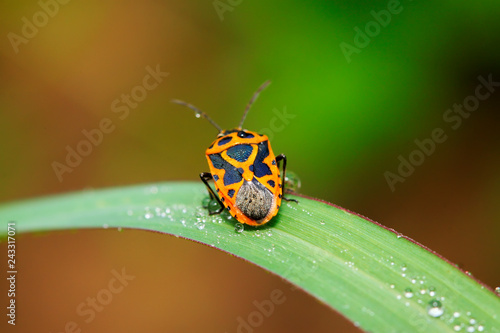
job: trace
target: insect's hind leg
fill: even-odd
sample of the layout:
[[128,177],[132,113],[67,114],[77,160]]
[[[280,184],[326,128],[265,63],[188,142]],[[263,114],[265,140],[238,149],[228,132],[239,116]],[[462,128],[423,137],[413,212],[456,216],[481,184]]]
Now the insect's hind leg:
[[287,159],[285,155],[283,154],[279,154],[281,155],[276,156],[276,162],[279,170],[280,166],[280,162],[283,161],[282,181],[282,192],[283,194],[282,199],[289,202],[292,201],[298,203],[298,200],[294,199],[291,199],[287,198],[284,196],[285,192],[285,187],[286,171]]
[[204,173],[200,173],[200,178],[203,182],[207,188],[211,201],[215,199],[219,204],[220,206],[219,210],[211,211],[209,206],[205,208],[207,208],[209,212],[209,215],[219,214],[223,211],[225,207],[220,200],[208,183],[208,180],[212,180],[213,179],[212,174],[207,172],[202,172]]

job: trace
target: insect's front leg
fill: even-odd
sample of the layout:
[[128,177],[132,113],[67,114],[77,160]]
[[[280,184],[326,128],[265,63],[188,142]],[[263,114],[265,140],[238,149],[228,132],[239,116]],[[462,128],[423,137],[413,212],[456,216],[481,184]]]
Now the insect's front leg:
[[204,173],[200,173],[200,178],[203,182],[207,188],[211,201],[215,199],[219,204],[220,206],[219,210],[211,211],[209,206],[204,208],[207,208],[209,212],[209,215],[219,214],[223,211],[225,207],[224,206],[217,195],[215,193],[208,183],[208,181],[213,179],[212,174],[208,172],[202,172]]
[[280,162],[283,161],[282,181],[282,192],[283,194],[282,199],[286,201],[292,201],[297,203],[299,202],[295,199],[291,199],[287,198],[284,196],[285,192],[285,188],[286,182],[285,184],[286,176],[286,171],[287,159],[285,155],[283,154],[279,154],[281,155],[276,156],[276,162],[279,170],[280,166]]

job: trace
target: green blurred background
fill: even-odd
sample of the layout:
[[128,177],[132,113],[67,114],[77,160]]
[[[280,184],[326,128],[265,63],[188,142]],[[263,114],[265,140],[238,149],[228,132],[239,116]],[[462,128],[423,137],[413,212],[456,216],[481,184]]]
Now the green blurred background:
[[[500,153],[500,86],[455,130],[442,118],[446,111],[475,93],[479,75],[500,82],[500,1],[401,1],[386,27],[375,24],[373,13],[395,7],[395,1],[121,1],[71,1],[65,4],[43,1],[2,1],[0,71],[1,202],[93,188],[175,180],[197,180],[199,172],[209,170],[203,153],[217,133],[209,124],[169,100],[176,97],[197,105],[226,129],[237,125],[247,101],[261,83],[270,78],[272,85],[262,93],[249,114],[244,128],[270,133],[275,154],[286,153],[289,167],[302,178],[302,193],[338,204],[382,223],[435,250],[493,288],[500,285],[499,245]],[[265,271],[202,245],[163,235],[138,231],[95,230],[20,236],[18,240],[18,331],[63,332],[67,322],[75,321],[83,332],[238,332],[238,317],[246,318],[256,310],[253,302],[268,299],[272,289],[282,290],[287,300],[252,331],[257,332],[357,332],[353,325],[312,298]],[[447,136],[414,172],[391,190],[383,173],[397,173],[400,154],[406,159],[417,148],[414,140],[428,139],[435,128],[442,128]],[[113,268],[137,277],[87,324],[76,312],[78,305],[108,286]],[[53,169],[53,162],[65,163],[67,145],[74,148],[85,138],[81,131],[96,129],[105,117],[115,126],[70,173],[64,173],[60,182]],[[127,114],[113,111],[112,103],[124,94],[139,93],[148,67],[170,73]],[[355,45],[358,28],[364,31],[368,23],[372,37],[347,58],[340,45]],[[37,31],[30,31],[25,22],[38,23]]]

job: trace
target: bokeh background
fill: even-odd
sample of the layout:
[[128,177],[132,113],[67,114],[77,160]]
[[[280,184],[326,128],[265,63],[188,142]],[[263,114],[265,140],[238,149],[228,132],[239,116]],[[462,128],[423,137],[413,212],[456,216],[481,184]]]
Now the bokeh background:
[[[217,133],[211,126],[170,101],[173,97],[190,101],[211,115],[223,127],[235,127],[250,96],[262,82],[270,78],[272,85],[262,93],[245,122],[246,129],[271,131],[274,152],[287,154],[290,168],[302,179],[302,193],[327,200],[371,218],[430,247],[493,288],[500,285],[499,245],[500,223],[500,86],[455,130],[442,118],[447,110],[475,93],[479,75],[500,83],[500,1],[401,1],[389,23],[376,31],[372,11],[387,10],[393,1],[192,1],[71,1],[66,4],[45,0],[0,2],[0,129],[1,165],[0,200],[4,202],[86,189],[174,180],[196,180],[200,171],[208,171],[204,151]],[[18,332],[64,332],[66,323],[74,321],[83,332],[238,332],[238,317],[245,318],[255,310],[253,302],[268,299],[272,289],[282,290],[287,300],[253,332],[358,332],[357,328],[339,315],[269,273],[216,250],[169,236],[139,231],[89,230],[18,236]],[[58,179],[51,164],[65,161],[67,145],[74,148],[84,137],[82,131],[96,129],[103,118],[111,119],[115,127],[72,172]],[[396,183],[393,192],[384,175],[387,171],[397,173],[399,155],[407,158],[417,148],[414,141],[429,138],[435,128],[442,128],[448,138],[403,182]],[[113,271],[123,268],[136,278],[87,324],[75,311],[78,306],[107,286]],[[170,73],[127,114],[113,111],[112,103],[142,84],[148,67]],[[367,24],[373,29],[364,46],[346,57],[340,45],[356,45],[357,28],[364,31]],[[23,26],[35,20],[40,25],[35,32]]]

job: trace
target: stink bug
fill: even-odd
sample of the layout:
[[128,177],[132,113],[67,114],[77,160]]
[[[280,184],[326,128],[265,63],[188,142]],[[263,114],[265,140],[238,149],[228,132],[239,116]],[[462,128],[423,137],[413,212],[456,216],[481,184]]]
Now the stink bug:
[[[221,207],[214,211],[209,210],[210,215],[221,213],[225,207],[238,222],[254,226],[259,226],[268,222],[277,214],[282,200],[297,201],[293,199],[287,199],[283,197],[285,189],[286,156],[282,154],[275,156],[266,135],[242,129],[243,123],[249,110],[261,91],[269,85],[271,81],[266,81],[254,94],[245,108],[243,116],[237,128],[224,130],[206,114],[191,104],[178,100],[171,101],[185,106],[193,110],[197,117],[202,117],[209,121],[219,132],[216,138],[205,152],[210,171],[201,173],[200,177],[205,185],[212,200],[216,199]],[[217,194],[213,190],[208,183],[213,178]],[[279,168],[283,161],[283,170],[281,178]]]

